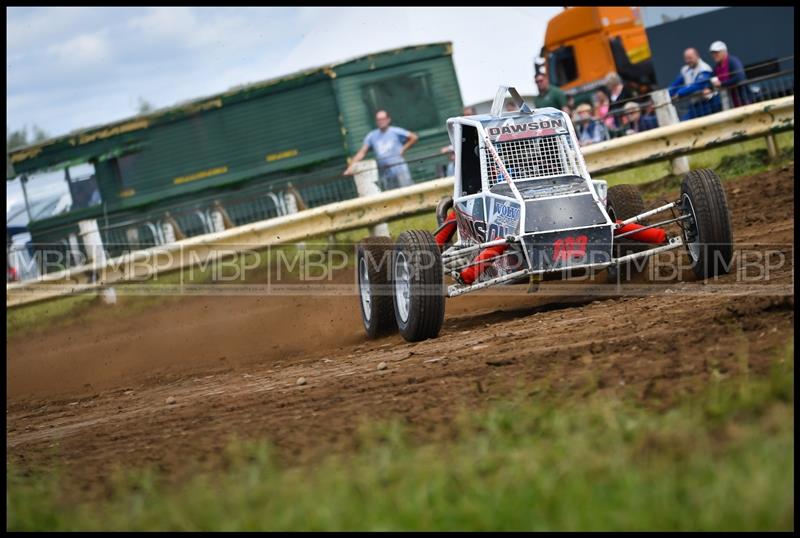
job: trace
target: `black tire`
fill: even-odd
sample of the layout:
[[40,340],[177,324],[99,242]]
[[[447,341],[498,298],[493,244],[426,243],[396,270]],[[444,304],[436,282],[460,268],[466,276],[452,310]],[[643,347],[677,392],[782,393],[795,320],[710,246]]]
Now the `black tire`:
[[[359,301],[362,319],[368,338],[373,339],[394,332],[397,327],[394,317],[394,309],[392,297],[391,273],[394,244],[390,237],[368,237],[360,242],[357,246],[356,261],[357,278],[359,287]],[[365,297],[365,291],[369,296]]]
[[432,234],[427,231],[411,230],[402,233],[398,238],[395,251],[392,271],[394,314],[398,330],[405,340],[411,342],[437,337],[444,320],[445,300],[443,282],[442,264],[440,250]]
[[645,210],[645,204],[640,192],[635,186],[624,184],[610,187],[607,192],[607,209],[612,220],[624,220],[644,212]]
[[681,209],[683,214],[690,214],[691,218],[685,221],[684,234],[687,250],[695,275],[700,279],[726,274],[730,271],[733,254],[733,238],[731,220],[725,191],[717,174],[711,170],[705,169],[691,170],[683,179],[681,187]]
[[446,196],[441,198],[437,205],[436,210],[436,214],[437,226],[440,227],[442,226],[446,219],[449,211],[453,206],[453,200],[451,196]]
[[[635,186],[624,184],[610,187],[607,192],[607,210],[612,221],[625,220],[642,213],[646,210],[645,204],[640,192]],[[647,268],[647,260],[643,259],[616,266],[609,266],[606,272],[608,282],[615,283],[623,281],[641,280],[643,274]],[[625,238],[614,240],[613,254],[615,258],[647,249],[648,245]]]

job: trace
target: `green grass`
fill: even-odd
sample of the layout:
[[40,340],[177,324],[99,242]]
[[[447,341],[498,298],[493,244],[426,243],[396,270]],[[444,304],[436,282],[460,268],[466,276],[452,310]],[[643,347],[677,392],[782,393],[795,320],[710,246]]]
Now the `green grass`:
[[[176,296],[154,294],[150,295],[130,295],[125,293],[141,284],[137,282],[126,282],[113,285],[117,295],[117,305],[105,305],[96,290],[16,307],[7,311],[7,336],[21,337],[37,334],[54,328],[89,323],[102,318],[135,316],[157,305],[163,305],[165,301],[176,300]],[[183,272],[178,271],[159,275],[147,282],[152,286],[173,286],[183,279],[188,282],[188,270]],[[193,268],[193,283],[209,282],[212,270],[208,267],[204,269]]]
[[44,329],[52,326],[66,323],[77,313],[85,311],[99,302],[99,298],[93,293],[64,297],[44,302],[16,307],[7,311],[7,336],[14,334],[25,334],[33,331],[38,327]]
[[[793,160],[794,132],[790,131],[777,134],[776,138],[780,153],[779,159],[771,164],[767,159],[766,142],[764,138],[757,138],[740,143],[723,146],[709,150],[696,153],[689,156],[689,164],[692,169],[709,168],[716,170],[722,179],[732,179],[743,175],[757,173],[771,168],[780,166]],[[607,180],[612,185],[624,183],[629,184],[641,184],[671,176],[671,164],[667,161],[663,161],[608,174],[602,174],[602,178]]]
[[768,377],[713,378],[705,391],[664,412],[644,407],[629,399],[595,395],[587,398],[562,397],[547,390],[522,392],[514,399],[458,416],[453,439],[418,445],[398,421],[364,427],[359,451],[349,455],[332,455],[315,465],[286,468],[279,465],[267,442],[236,442],[228,449],[226,470],[211,474],[197,474],[186,484],[173,488],[163,485],[155,473],[129,470],[119,475],[114,495],[104,501],[77,503],[60,489],[58,474],[22,474],[11,468],[8,474],[7,528],[11,530],[630,530],[793,530],[793,344],[777,357]]
[[[291,278],[298,278],[301,268],[292,257],[304,250],[294,245],[280,245],[252,252],[248,252],[232,261],[228,257],[224,265],[217,269],[211,264],[196,266],[161,274],[144,281],[117,283],[113,285],[117,295],[117,304],[105,305],[95,290],[50,300],[24,305],[7,310],[7,336],[26,337],[56,328],[63,328],[73,325],[90,323],[100,319],[129,317],[139,315],[151,308],[180,300],[183,296],[172,293],[177,284],[209,284],[244,273],[246,282],[267,282],[267,273],[275,268],[280,260],[288,260],[283,262],[284,274]],[[327,244],[323,238],[308,242],[308,248],[324,251]],[[147,294],[136,294],[143,282],[152,290]],[[159,294],[159,285],[169,290]],[[233,283],[242,283],[236,279]],[[279,252],[284,257],[279,259]]]
[[[179,297],[165,295],[143,296],[123,296],[126,287],[137,284],[122,284],[117,286],[120,296],[118,307],[104,306],[94,293],[67,297],[7,310],[7,334],[18,336],[79,322],[84,323],[96,317],[137,315],[150,308]],[[691,168],[714,168],[723,180],[727,180],[781,166],[793,160],[794,132],[785,132],[775,136],[782,155],[774,162],[768,162],[765,139],[761,138],[697,153],[690,156]],[[648,196],[656,196],[680,186],[680,178],[670,176],[670,164],[664,161],[602,176],[612,185],[622,183],[640,184]],[[249,282],[266,282],[266,273],[276,266],[279,252],[289,259],[299,251],[293,244],[271,247],[269,256],[261,256],[261,263],[246,273]],[[437,229],[434,212],[425,213],[389,222],[390,233],[394,238],[407,229]],[[212,281],[211,268],[202,270],[195,267],[158,276],[157,281],[163,284],[175,284],[182,279],[188,283],[208,283]],[[355,243],[370,234],[368,227],[335,234],[333,240],[341,246]],[[308,247],[326,249],[327,236],[309,240]],[[297,277],[299,272],[297,268],[288,272],[289,277]],[[346,267],[353,267],[352,251]],[[249,256],[246,263],[252,266]],[[230,271],[237,270],[231,266]]]

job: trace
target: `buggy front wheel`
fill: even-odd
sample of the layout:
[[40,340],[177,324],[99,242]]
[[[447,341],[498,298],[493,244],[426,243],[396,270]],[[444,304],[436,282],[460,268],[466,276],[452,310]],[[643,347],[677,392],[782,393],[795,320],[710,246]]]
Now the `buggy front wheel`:
[[683,225],[684,240],[694,273],[700,279],[726,274],[730,271],[733,253],[733,242],[731,220],[726,196],[719,177],[711,169],[691,170],[682,180],[680,206],[681,212],[689,217]]
[[401,335],[409,342],[419,341],[438,336],[444,317],[445,301],[443,283],[442,264],[440,250],[432,234],[426,231],[411,230],[402,233],[398,238],[394,256],[392,273],[394,310],[397,326]]

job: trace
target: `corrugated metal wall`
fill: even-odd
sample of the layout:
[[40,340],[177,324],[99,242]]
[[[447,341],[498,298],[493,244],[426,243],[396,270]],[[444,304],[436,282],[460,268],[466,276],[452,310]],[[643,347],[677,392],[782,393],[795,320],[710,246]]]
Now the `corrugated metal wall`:
[[307,86],[198,113],[187,119],[151,128],[141,152],[122,156],[122,181],[107,175],[100,177],[102,192],[126,198],[150,198],[154,195],[164,198],[254,176],[267,174],[343,155],[335,98],[330,81],[320,81]]

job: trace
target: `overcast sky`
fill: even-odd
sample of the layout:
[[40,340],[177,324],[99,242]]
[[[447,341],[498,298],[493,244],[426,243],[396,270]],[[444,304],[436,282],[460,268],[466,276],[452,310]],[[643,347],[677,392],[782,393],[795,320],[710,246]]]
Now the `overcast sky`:
[[139,96],[160,107],[226,90],[235,85],[276,77],[299,70],[391,48],[438,41],[453,41],[454,61],[465,104],[492,98],[498,84],[518,85],[523,93],[534,93],[532,61],[542,45],[547,20],[563,8],[356,8],[7,8],[7,127],[13,130],[35,123],[53,136],[135,115]]

